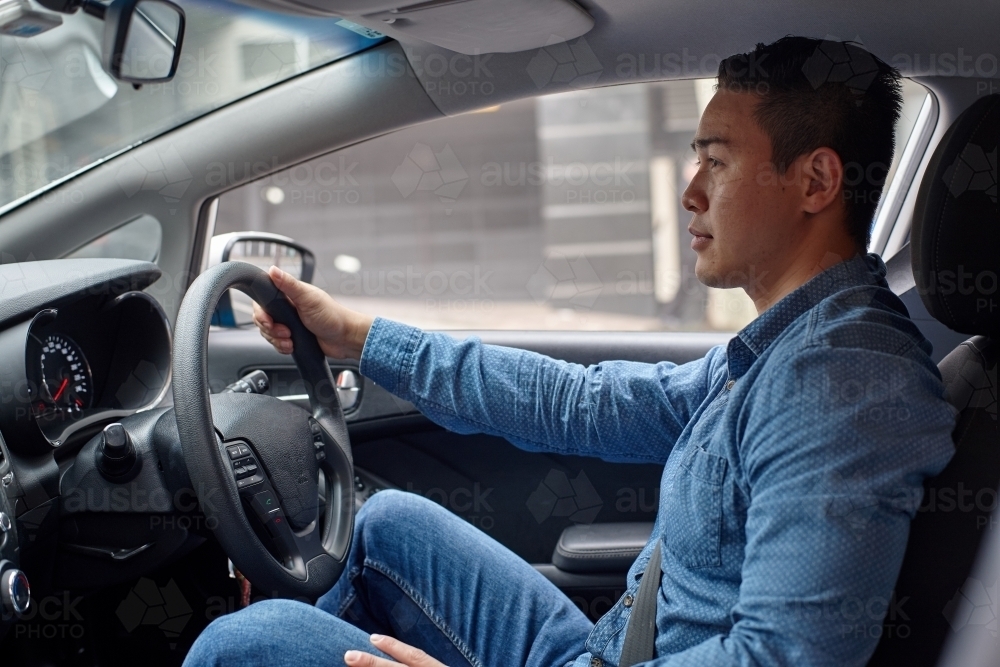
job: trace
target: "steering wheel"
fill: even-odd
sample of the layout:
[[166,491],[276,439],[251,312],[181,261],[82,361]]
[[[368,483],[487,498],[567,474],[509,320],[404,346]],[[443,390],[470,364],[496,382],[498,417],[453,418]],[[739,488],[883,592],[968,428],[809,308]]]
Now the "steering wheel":
[[[184,460],[207,523],[236,567],[258,588],[275,597],[316,599],[332,587],[343,571],[352,537],[354,516],[353,464],[348,433],[332,373],[314,335],[305,328],[296,311],[263,270],[243,262],[224,262],[204,272],[190,286],[181,305],[175,328],[172,365],[174,408]],[[246,293],[276,320],[290,328],[294,345],[293,358],[304,381],[312,412],[268,395],[231,393],[210,395],[207,368],[207,343],[211,316],[221,296],[230,287]],[[325,497],[321,499],[318,475],[324,475]]]

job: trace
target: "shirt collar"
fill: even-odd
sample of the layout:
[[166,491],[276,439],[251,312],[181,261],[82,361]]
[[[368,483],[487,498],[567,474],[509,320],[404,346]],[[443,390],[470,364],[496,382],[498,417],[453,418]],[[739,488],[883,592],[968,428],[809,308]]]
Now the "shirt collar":
[[886,267],[878,255],[870,253],[856,255],[849,259],[835,264],[814,277],[784,297],[747,325],[728,343],[727,352],[729,378],[734,379],[742,375],[750,366],[789,325],[801,315],[815,306],[824,299],[838,292],[851,287],[876,284],[887,287],[885,279]]

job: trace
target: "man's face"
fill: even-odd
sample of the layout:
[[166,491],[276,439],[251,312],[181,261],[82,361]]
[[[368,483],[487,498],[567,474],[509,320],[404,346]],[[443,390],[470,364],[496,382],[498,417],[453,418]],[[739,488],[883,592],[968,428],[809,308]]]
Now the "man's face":
[[711,100],[701,118],[693,144],[699,169],[682,196],[683,206],[694,214],[688,228],[693,235],[691,246],[697,254],[695,270],[698,280],[709,286],[726,288],[745,287],[753,298],[755,284],[773,274],[788,260],[803,232],[800,188],[791,179],[796,170],[791,167],[784,176],[779,176],[771,163],[771,145],[768,137],[751,116],[759,99],[753,95],[720,90]]

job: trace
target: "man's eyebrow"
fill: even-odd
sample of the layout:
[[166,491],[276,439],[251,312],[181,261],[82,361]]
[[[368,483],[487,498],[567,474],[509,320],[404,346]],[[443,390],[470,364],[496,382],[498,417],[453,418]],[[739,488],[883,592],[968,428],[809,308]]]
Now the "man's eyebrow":
[[695,138],[695,140],[690,143],[692,151],[697,151],[698,148],[705,148],[713,144],[729,145],[731,142],[730,140],[719,136],[708,136],[710,137],[699,138]]

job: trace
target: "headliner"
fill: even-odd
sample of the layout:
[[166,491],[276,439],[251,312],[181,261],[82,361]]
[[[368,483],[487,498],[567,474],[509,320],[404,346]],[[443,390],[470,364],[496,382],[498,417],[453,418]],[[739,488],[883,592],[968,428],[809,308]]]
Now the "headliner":
[[[949,76],[969,79],[971,85],[988,86],[999,78],[998,67],[1000,4],[986,0],[958,0],[954,2],[873,0],[773,0],[763,3],[734,0],[702,0],[682,2],[674,0],[578,0],[595,20],[595,27],[582,38],[599,63],[591,77],[575,82],[576,88],[642,81],[715,76],[720,58],[752,49],[757,42],[770,42],[788,34],[856,41],[909,76]],[[487,100],[476,94],[457,94],[455,86],[470,82],[464,68],[430,77],[419,64],[435,53],[451,58],[455,53],[426,43],[400,38],[406,53],[429,95],[444,113],[453,114],[511,99],[570,90],[575,86],[548,82],[541,85],[526,72],[538,50],[482,55],[494,91]],[[236,0],[248,4],[289,12],[288,0]],[[331,0],[330,5],[343,5],[346,0]]]

